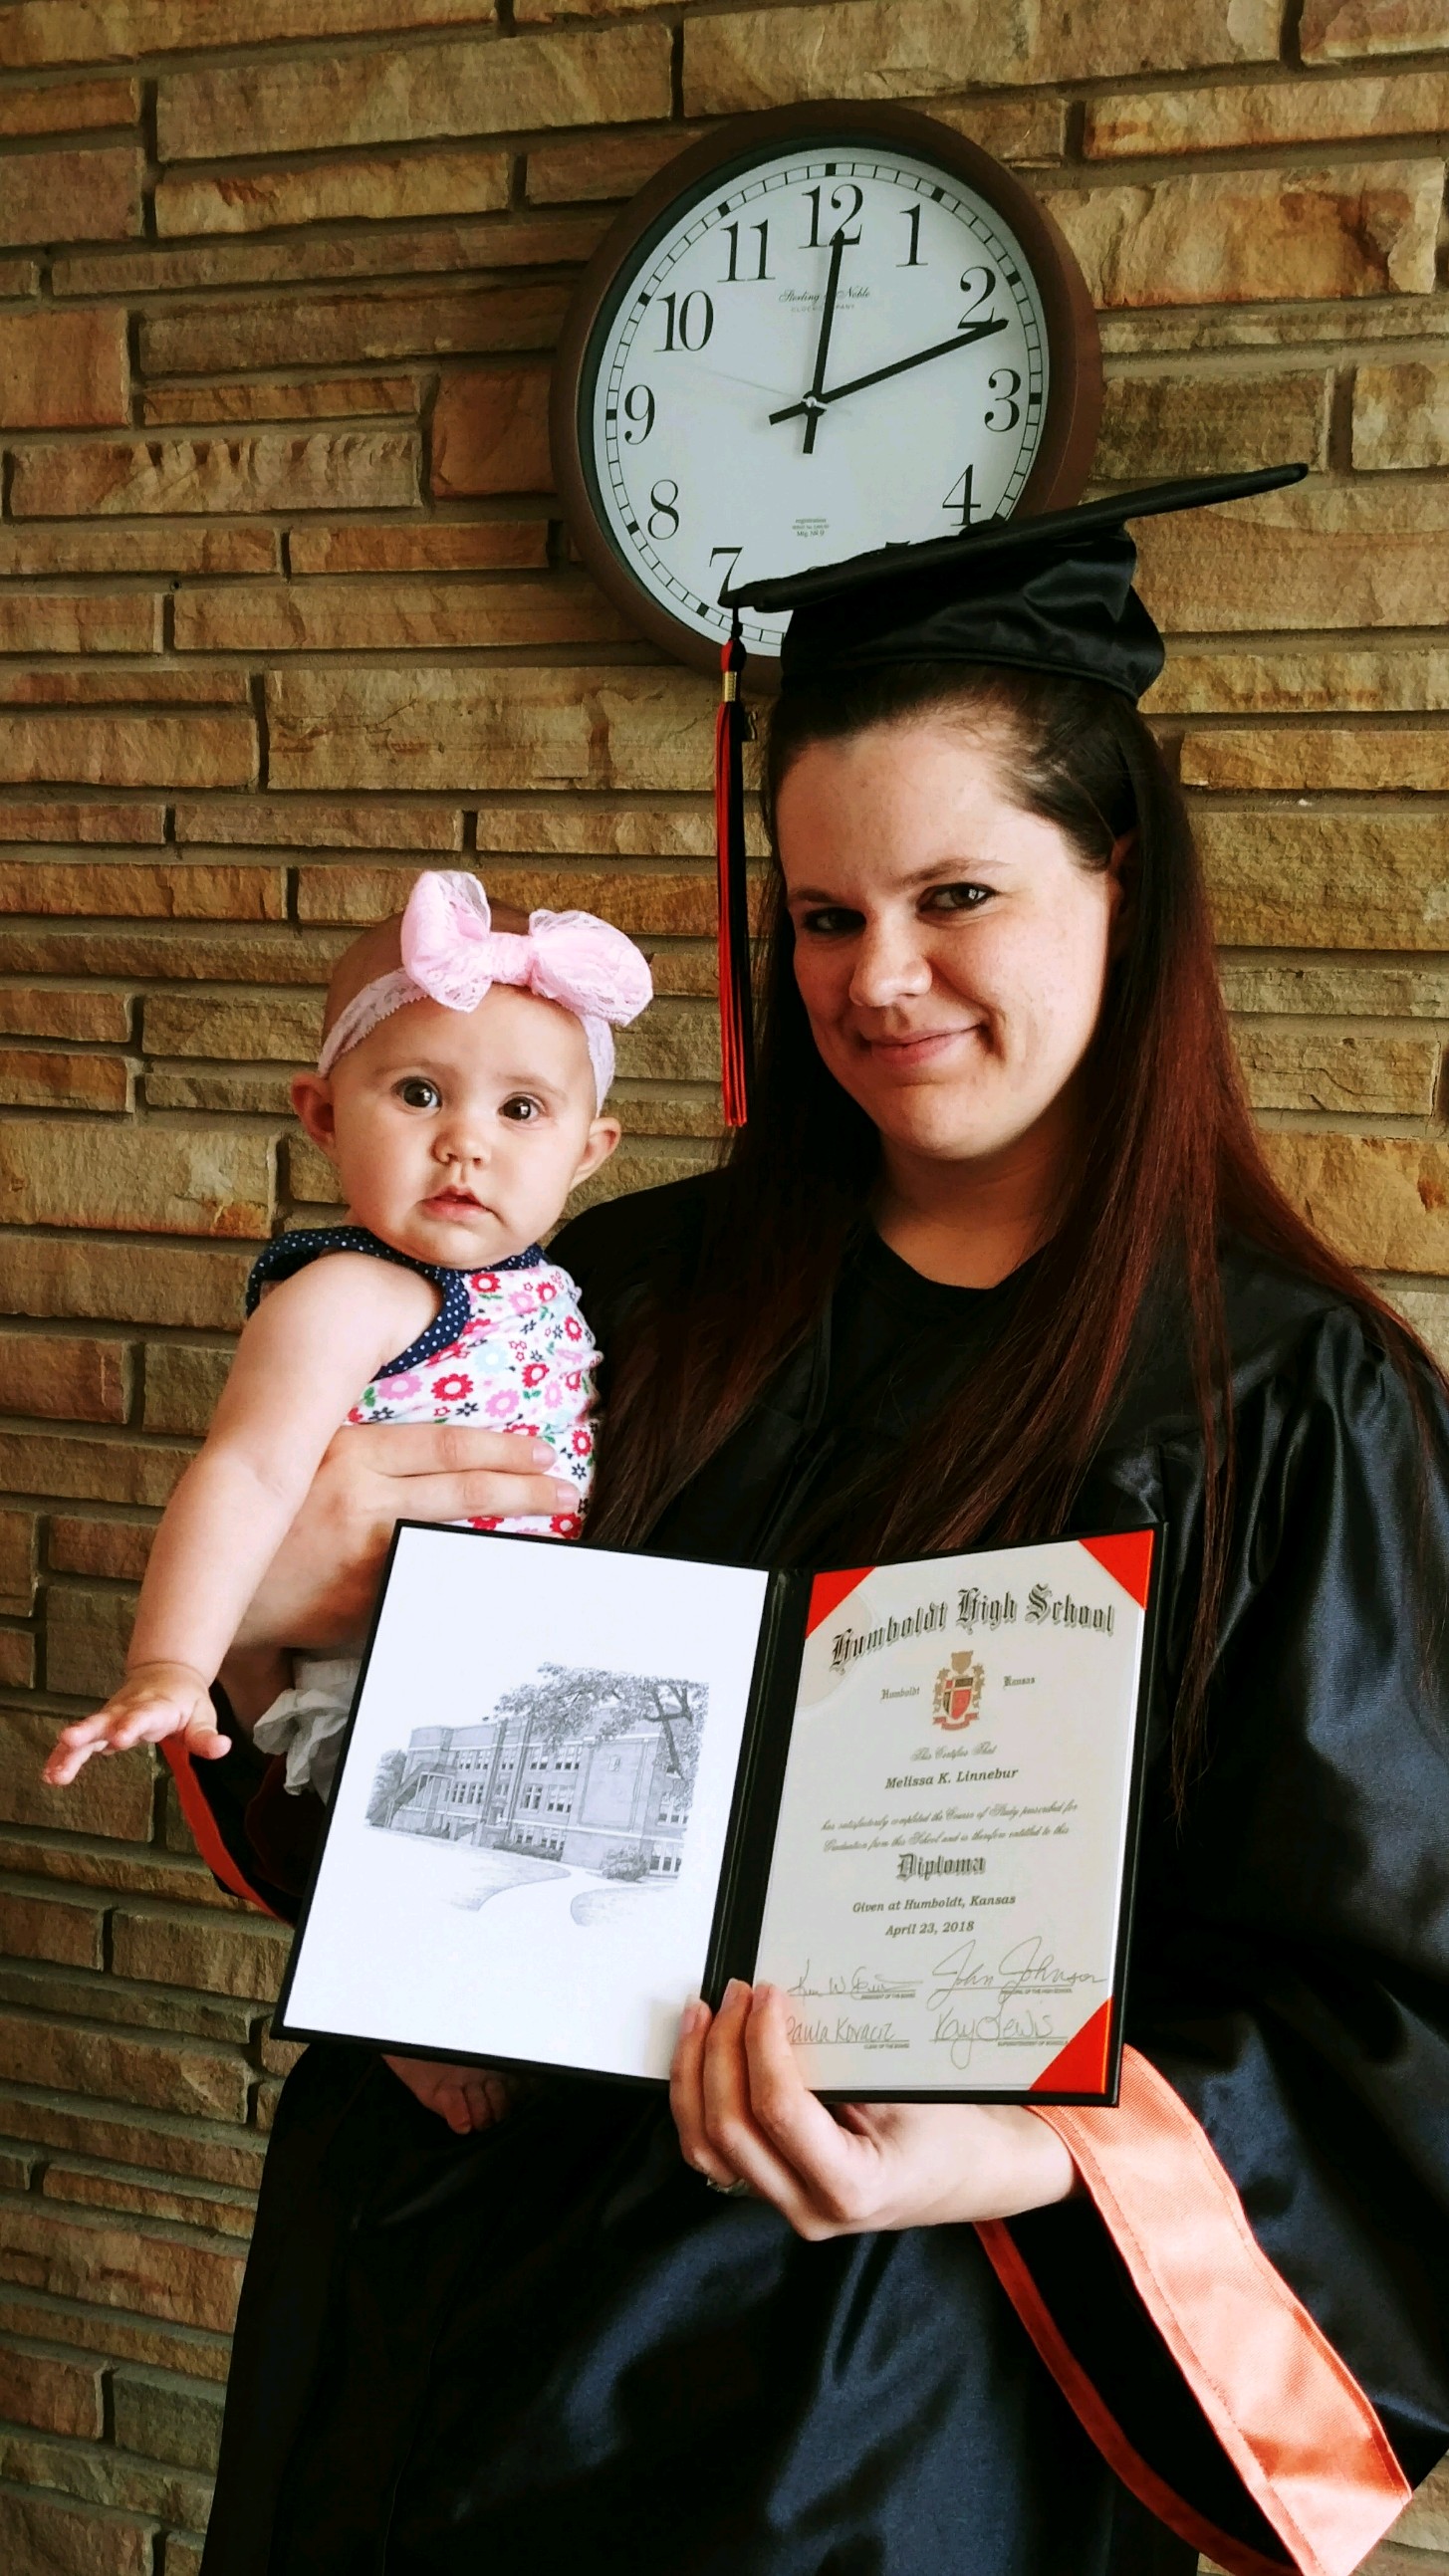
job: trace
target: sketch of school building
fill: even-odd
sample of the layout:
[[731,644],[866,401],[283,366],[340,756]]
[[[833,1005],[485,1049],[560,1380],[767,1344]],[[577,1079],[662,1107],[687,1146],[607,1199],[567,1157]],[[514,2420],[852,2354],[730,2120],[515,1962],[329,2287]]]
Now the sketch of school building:
[[614,1734],[579,1735],[550,1744],[526,1717],[510,1714],[469,1727],[422,1726],[412,1731],[397,1782],[386,1794],[387,1813],[372,1812],[374,1821],[411,1834],[525,1852],[623,1880],[677,1876],[690,1803],[690,1784],[672,1764],[667,1732],[659,1725],[637,1724]]

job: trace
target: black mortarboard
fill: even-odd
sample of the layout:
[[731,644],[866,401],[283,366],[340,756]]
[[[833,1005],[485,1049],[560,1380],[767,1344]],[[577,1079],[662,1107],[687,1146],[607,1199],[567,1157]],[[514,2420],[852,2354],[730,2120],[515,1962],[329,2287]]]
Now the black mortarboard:
[[751,1067],[751,1027],[744,874],[739,677],[745,657],[737,636],[740,609],[791,613],[779,660],[781,694],[833,677],[894,664],[954,662],[1038,670],[1097,682],[1136,702],[1155,681],[1166,657],[1158,629],[1132,586],[1137,554],[1126,524],[1135,519],[1228,501],[1298,482],[1309,469],[1294,463],[1244,474],[1200,476],[1166,482],[1041,515],[989,520],[958,535],[918,544],[899,544],[776,579],[750,581],[721,595],[736,617],[736,638],[724,651],[724,695],[717,734],[716,785],[720,875],[720,987],[726,1123],[745,1123]]

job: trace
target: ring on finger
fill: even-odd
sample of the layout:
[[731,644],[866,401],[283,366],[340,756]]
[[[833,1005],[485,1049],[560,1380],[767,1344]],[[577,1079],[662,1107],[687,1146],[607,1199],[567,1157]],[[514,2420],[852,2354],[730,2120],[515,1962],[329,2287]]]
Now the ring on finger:
[[754,2196],[753,2188],[744,2178],[737,2178],[727,2183],[716,2181],[708,2176],[704,2176],[706,2187],[720,2196],[737,2197]]

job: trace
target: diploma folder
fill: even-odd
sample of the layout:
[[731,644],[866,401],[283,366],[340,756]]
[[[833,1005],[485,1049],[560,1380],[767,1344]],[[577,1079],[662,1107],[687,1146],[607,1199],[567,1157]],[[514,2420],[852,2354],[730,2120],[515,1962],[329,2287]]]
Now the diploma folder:
[[804,2078],[824,2099],[1115,2103],[1146,1729],[1158,1525],[833,1572],[769,1572],[403,1521],[395,1531],[333,1791],[274,2026],[289,2041],[337,2036],[402,2055],[664,2082],[683,2006],[696,1993],[715,2004],[732,1976],[781,1988]]

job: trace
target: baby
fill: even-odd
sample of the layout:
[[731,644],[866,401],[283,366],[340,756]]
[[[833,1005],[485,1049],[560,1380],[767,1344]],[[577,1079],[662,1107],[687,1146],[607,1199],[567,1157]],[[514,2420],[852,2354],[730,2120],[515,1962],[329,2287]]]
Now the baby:
[[[71,1782],[92,1753],[179,1737],[192,1754],[223,1756],[208,1689],[262,1575],[283,1540],[340,1423],[443,1421],[533,1433],[554,1448],[568,1506],[552,1518],[479,1521],[474,1526],[576,1537],[592,1477],[595,1350],[570,1276],[545,1258],[535,1239],[556,1221],[570,1192],[613,1153],[621,1128],[603,1109],[615,1066],[611,1028],[631,1021],[652,997],[648,965],[626,937],[591,914],[538,912],[495,930],[481,883],[462,872],[431,872],[416,881],[404,914],[366,933],[341,956],[329,989],[318,1069],[291,1086],[299,1120],[339,1171],[349,1222],[281,1236],[257,1260],[248,1290],[248,1320],[210,1434],[165,1511],[143,1586],[124,1681],[100,1712],[63,1729],[44,1772],[54,1786]],[[278,1658],[278,1698],[254,1731],[262,1750],[287,1753],[286,1786],[330,1793],[357,1665]]]

